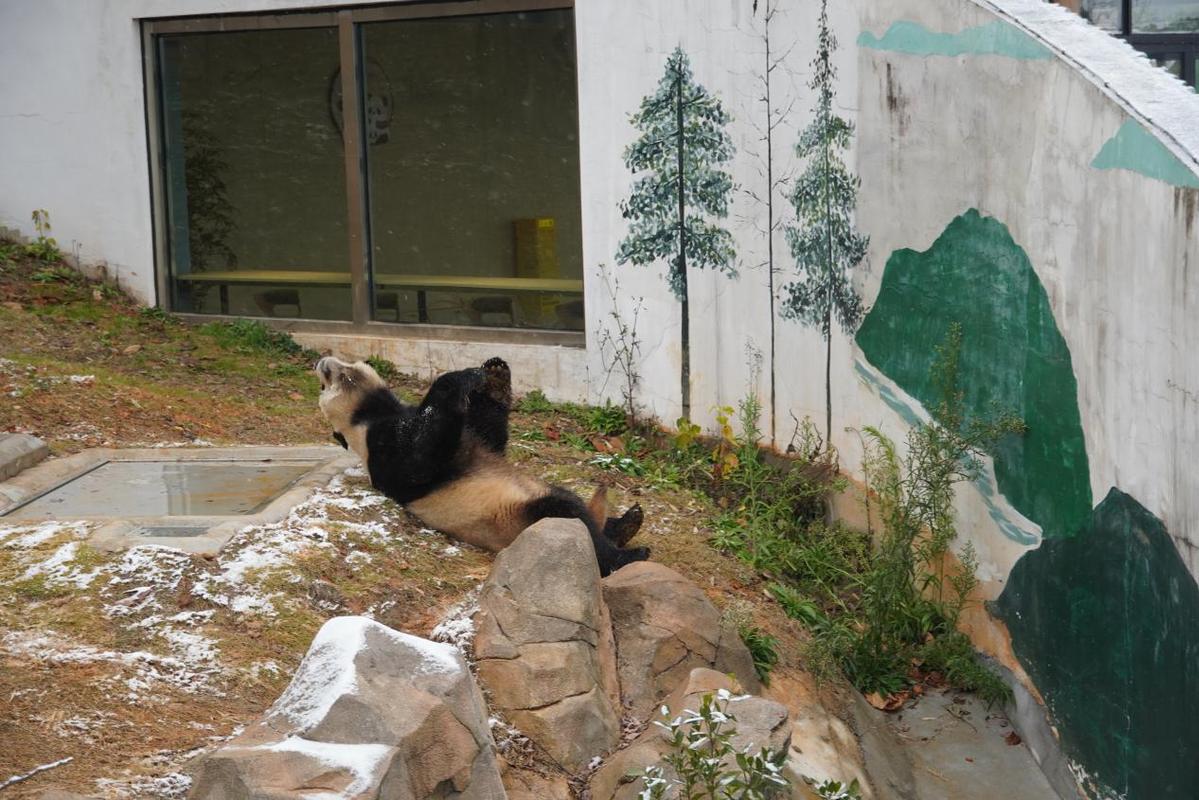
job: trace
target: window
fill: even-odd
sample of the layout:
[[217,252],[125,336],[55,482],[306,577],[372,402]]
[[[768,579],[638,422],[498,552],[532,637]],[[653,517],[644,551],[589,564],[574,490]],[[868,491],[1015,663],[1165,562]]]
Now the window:
[[1194,88],[1199,89],[1199,76],[1196,69],[1196,62],[1199,57],[1199,0],[1081,0],[1078,10],[1081,15],[1100,27],[1124,38],[1163,67]]
[[[450,4],[407,5],[290,15],[159,21],[147,24],[157,124],[157,184],[162,282],[173,311],[385,324],[415,323],[582,331],[583,327],[581,221],[574,17],[568,0],[527,0],[530,10],[494,12],[498,0],[469,0]],[[501,0],[504,9],[519,8],[519,0]]]

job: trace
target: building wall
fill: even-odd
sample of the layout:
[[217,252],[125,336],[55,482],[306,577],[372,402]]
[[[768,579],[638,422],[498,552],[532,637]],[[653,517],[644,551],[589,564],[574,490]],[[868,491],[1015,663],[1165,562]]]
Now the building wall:
[[[978,554],[983,601],[973,620],[975,638],[1043,699],[1076,775],[1092,797],[1199,796],[1199,688],[1193,666],[1199,662],[1199,475],[1186,461],[1199,438],[1199,99],[1128,49],[1054,5],[1026,0],[856,0],[832,5],[832,24],[840,41],[837,109],[858,126],[847,160],[862,178],[857,225],[872,238],[857,284],[870,311],[855,336],[832,336],[833,441],[847,472],[860,472],[862,428],[875,426],[899,442],[935,399],[926,376],[935,348],[955,321],[963,326],[962,384],[968,409],[983,414],[997,403],[1023,416],[1030,432],[988,453],[984,478],[958,492],[959,528]],[[664,267],[615,263],[628,224],[619,210],[634,181],[621,156],[637,134],[628,117],[655,88],[673,48],[684,48],[696,78],[732,113],[734,195],[726,224],[736,245],[738,277],[697,270],[691,273],[692,417],[711,426],[717,409],[754,391],[768,406],[763,425],[780,448],[789,442],[795,419],[824,420],[824,343],[816,331],[775,315],[773,364],[764,208],[761,10],[744,0],[578,0],[576,9],[583,247],[588,327],[586,353],[523,353],[552,396],[621,399],[603,334],[639,307],[639,406],[669,424],[679,416],[680,308],[666,287]],[[0,52],[0,152],[17,155],[0,159],[0,224],[30,233],[29,210],[48,208],[61,245],[87,261],[104,261],[120,284],[149,302],[154,295],[138,17],[316,5],[298,2],[115,0],[109,3],[0,1],[0,23],[15,34]],[[814,101],[808,88],[818,6],[815,0],[780,0],[771,46],[784,57],[772,83],[777,108],[793,108],[775,129],[775,174],[796,174],[793,145]],[[455,345],[378,345],[345,339],[345,352],[378,352],[433,371],[475,351]],[[784,236],[774,231],[776,287],[794,275]],[[780,188],[774,195],[779,221],[791,219]]]
[[[854,338],[833,334],[833,439],[849,472],[860,471],[862,428],[873,425],[898,442],[938,399],[927,372],[952,323],[963,325],[962,386],[969,411],[985,415],[998,405],[1022,416],[1029,430],[987,454],[983,479],[958,491],[959,530],[980,557],[981,607],[970,621],[976,640],[1043,698],[1075,775],[1090,796],[1193,796],[1199,792],[1194,743],[1199,741],[1198,636],[1199,480],[1185,458],[1199,438],[1199,317],[1193,267],[1199,257],[1199,146],[1199,99],[1127,48],[1056,7],[1024,0],[867,0],[834,8],[833,24],[841,43],[838,109],[858,125],[850,161],[862,179],[857,223],[872,240],[858,286],[870,310]],[[614,310],[628,320],[643,296],[640,403],[647,412],[669,422],[679,414],[679,311],[659,268],[611,265],[628,227],[618,207],[632,185],[621,154],[637,135],[628,117],[654,88],[670,50],[681,43],[699,80],[734,113],[732,172],[740,186],[727,225],[735,237],[740,278],[691,271],[692,418],[711,426],[715,409],[752,392],[768,397],[768,367],[756,376],[746,349],[766,350],[770,336],[761,209],[748,194],[764,192],[754,156],[762,120],[754,74],[764,57],[749,3],[666,3],[650,18],[633,2],[582,3],[579,30],[625,30],[623,37],[579,37],[585,261],[596,279],[603,263],[621,283],[614,302],[594,278],[588,296],[589,363],[594,392],[618,400],[619,381],[607,381],[601,332]],[[824,420],[823,344],[815,330],[776,320],[776,444],[787,445],[792,416]],[[797,169],[789,149],[813,102],[805,87],[817,4],[794,1],[774,29],[776,53],[795,41],[787,86],[797,103],[774,154],[780,170]],[[782,235],[774,242],[784,283],[793,272]]]
[[326,6],[313,0],[119,0],[97,3],[75,0],[0,0],[0,25],[9,39],[0,51],[0,151],[7,155],[0,160],[0,226],[33,236],[30,211],[46,208],[61,249],[88,264],[105,264],[110,276],[137,298],[154,303],[153,246],[143,94],[141,38],[138,19],[151,17]]

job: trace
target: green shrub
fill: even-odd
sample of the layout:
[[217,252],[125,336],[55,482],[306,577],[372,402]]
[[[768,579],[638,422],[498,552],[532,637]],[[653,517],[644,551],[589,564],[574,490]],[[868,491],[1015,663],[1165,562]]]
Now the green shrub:
[[379,356],[371,356],[365,359],[365,363],[372,367],[379,376],[386,382],[390,383],[400,375],[400,372],[392,362]]
[[[782,795],[790,784],[781,771],[787,752],[774,752],[765,748],[756,753],[735,750],[731,742],[736,733],[736,716],[727,709],[737,699],[721,688],[716,694],[704,694],[698,711],[686,710],[669,722],[653,722],[669,732],[670,751],[663,757],[664,763],[648,767],[642,776],[643,788],[639,796],[640,800],[661,800],[669,796],[699,800],[764,800]],[[663,706],[663,716],[669,717],[669,710]]]
[[288,333],[271,328],[259,321],[239,319],[231,322],[215,322],[204,325],[201,330],[210,335],[225,349],[246,353],[254,352],[294,357],[301,357],[307,360],[316,360],[318,354],[301,346]]
[[622,407],[606,403],[605,405],[587,408],[582,423],[584,428],[589,432],[605,436],[615,436],[622,435],[628,430],[626,412]]
[[516,404],[517,410],[526,413],[542,413],[555,410],[555,405],[549,401],[541,390],[533,389],[524,395]]
[[769,685],[770,673],[779,660],[777,638],[752,625],[742,625],[739,629],[739,635],[751,655],[756,673],[763,684]]

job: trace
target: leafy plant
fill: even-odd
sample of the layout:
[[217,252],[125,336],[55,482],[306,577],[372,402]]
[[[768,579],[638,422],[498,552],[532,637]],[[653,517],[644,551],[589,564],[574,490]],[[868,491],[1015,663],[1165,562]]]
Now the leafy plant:
[[590,432],[605,436],[615,436],[623,434],[628,429],[626,411],[622,407],[606,403],[605,405],[588,408],[584,416],[584,427]]
[[538,389],[533,389],[520,398],[516,405],[518,411],[526,413],[543,413],[555,410],[555,405],[550,401],[546,397],[542,391]]
[[[959,570],[946,575],[946,561],[957,532],[953,509],[954,485],[977,478],[981,469],[980,455],[1004,436],[1024,432],[1023,422],[1008,413],[989,419],[966,419],[962,392],[958,386],[958,364],[962,343],[961,326],[954,323],[940,348],[931,375],[942,399],[932,413],[932,420],[908,431],[906,456],[900,457],[893,442],[876,429],[866,429],[868,447],[865,468],[868,485],[877,499],[883,529],[871,570],[865,578],[861,606],[861,633],[846,656],[846,672],[859,688],[880,685],[891,686],[894,674],[906,674],[911,658],[919,658],[927,642],[948,636],[958,649],[933,650],[934,655],[961,654],[962,639],[954,639],[959,616],[976,583],[974,551],[967,547],[958,553]],[[985,681],[986,696],[1007,695],[1006,686],[994,675],[988,680],[957,657],[955,673],[976,688]]]
[[220,345],[227,349],[242,352],[254,352],[273,353],[283,356],[302,357],[309,360],[315,359],[318,354],[303,347],[285,332],[273,329],[258,321],[250,320],[237,320],[230,322],[215,322],[204,325],[201,330],[213,336]]
[[666,260],[669,284],[681,307],[681,369],[680,380],[682,416],[690,418],[690,352],[688,267],[710,268],[734,275],[734,247],[732,235],[715,221],[727,217],[733,184],[731,176],[720,167],[732,158],[734,143],[724,127],[732,120],[718,99],[695,81],[688,57],[680,46],[668,57],[665,70],[654,93],[645,97],[630,121],[641,135],[624,152],[625,165],[636,177],[630,197],[621,203],[622,215],[631,222],[628,234],[618,247],[617,262],[644,265]]
[[37,235],[33,242],[26,245],[24,249],[26,255],[47,263],[59,261],[62,256],[56,240],[49,235],[52,229],[48,212],[42,208],[32,211],[31,217]]
[[[781,795],[790,784],[781,771],[787,754],[764,748],[754,754],[748,747],[738,752],[733,745],[736,718],[728,709],[729,705],[745,698],[733,696],[722,688],[714,694],[704,694],[698,711],[684,710],[681,715],[668,722],[653,722],[669,733],[670,750],[663,758],[664,763],[648,767],[642,777],[644,787],[639,795],[640,800],[661,800],[669,795],[692,800],[766,800]],[[662,706],[662,715],[669,719],[669,708]]]
[[777,638],[752,625],[742,625],[739,629],[740,638],[750,652],[756,673],[763,684],[769,684],[770,673],[779,660],[779,655],[777,651],[778,643]]
[[861,792],[860,787],[856,779],[847,784],[830,779],[813,785],[813,789],[821,800],[861,800]]
[[625,455],[606,453],[600,453],[591,458],[588,463],[606,470],[615,470],[631,476],[640,476],[644,474],[644,469],[636,460],[629,456]]
[[390,383],[399,376],[400,372],[392,362],[379,356],[373,355],[365,359],[365,363],[372,367],[379,376],[386,382]]
[[796,147],[796,156],[807,161],[806,169],[795,182],[790,197],[798,224],[787,228],[787,237],[797,269],[797,279],[784,287],[783,314],[818,327],[826,343],[826,420],[825,441],[831,445],[832,426],[831,395],[831,331],[834,318],[845,333],[852,333],[861,321],[864,307],[848,273],[863,260],[870,240],[856,231],[853,217],[860,180],[850,173],[840,154],[849,147],[854,125],[834,112],[836,71],[831,58],[838,45],[828,23],[827,0],[822,0],[819,20],[817,54],[812,62],[813,74],[808,86],[818,95],[813,120],[802,133]]

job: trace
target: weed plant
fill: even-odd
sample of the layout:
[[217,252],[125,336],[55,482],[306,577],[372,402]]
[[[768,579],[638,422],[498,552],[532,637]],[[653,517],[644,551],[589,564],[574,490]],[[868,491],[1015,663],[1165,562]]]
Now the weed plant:
[[241,319],[230,322],[215,322],[202,325],[201,330],[210,335],[223,347],[233,351],[275,354],[284,357],[293,357],[313,361],[318,357],[317,353],[303,347],[285,332],[271,328],[258,321]]
[[[787,752],[774,752],[765,747],[754,753],[750,747],[738,751],[731,742],[736,735],[736,718],[728,706],[744,698],[734,697],[726,690],[722,689],[714,694],[704,694],[698,711],[686,710],[672,720],[653,723],[668,732],[670,749],[663,758],[664,763],[648,767],[642,777],[643,787],[638,800],[662,800],[668,796],[696,800],[765,800],[783,795],[790,784],[782,771]],[[662,706],[663,715],[669,718],[669,708]]]

